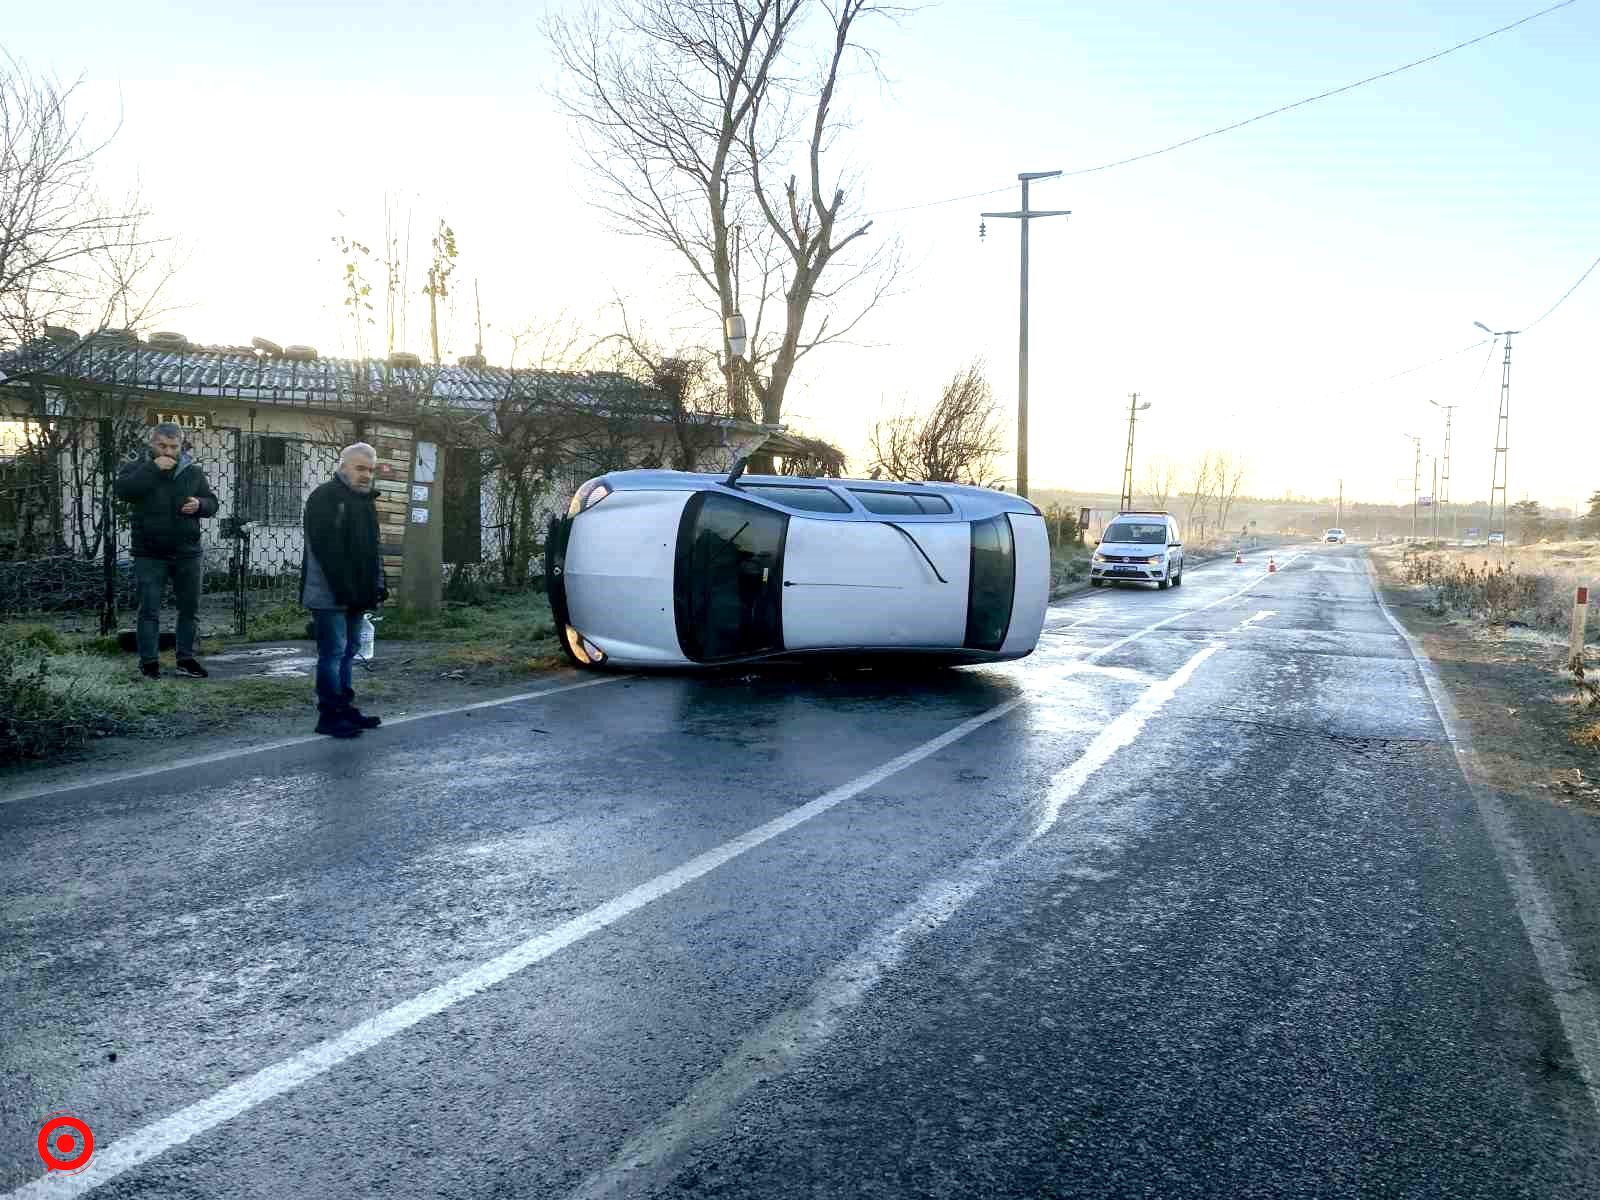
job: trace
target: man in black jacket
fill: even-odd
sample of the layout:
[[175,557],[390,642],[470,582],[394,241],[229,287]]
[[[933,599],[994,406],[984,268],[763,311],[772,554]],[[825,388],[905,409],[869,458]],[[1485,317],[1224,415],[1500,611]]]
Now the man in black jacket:
[[203,573],[200,520],[215,517],[220,505],[197,462],[186,452],[180,453],[178,425],[160,422],[149,430],[149,454],[124,466],[116,479],[116,496],[132,505],[132,546],[139,599],[137,643],[142,675],[159,679],[160,604],[169,578],[172,582],[177,603],[176,664],[178,675],[202,679],[208,673],[195,657],[196,618]]
[[371,445],[356,442],[342,450],[334,478],[316,488],[306,502],[304,518],[305,547],[301,576],[301,603],[312,612],[319,651],[315,684],[319,712],[317,732],[347,739],[382,723],[380,717],[363,714],[355,707],[351,668],[358,648],[362,615],[387,599],[373,489],[377,455]]

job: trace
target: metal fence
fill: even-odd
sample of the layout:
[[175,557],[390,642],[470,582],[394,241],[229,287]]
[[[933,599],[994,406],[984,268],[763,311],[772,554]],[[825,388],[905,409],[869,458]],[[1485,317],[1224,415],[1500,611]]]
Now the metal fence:
[[[114,497],[115,473],[146,450],[148,426],[135,421],[56,416],[25,418],[16,424],[20,431],[0,451],[0,616],[72,624],[97,614],[100,633],[111,633],[130,621],[135,605],[129,507]],[[242,635],[251,609],[297,600],[303,538],[301,509],[310,490],[333,475],[338,450],[310,440],[217,427],[182,430],[183,449],[196,458],[220,504],[217,517],[202,522],[202,630],[230,629]]]

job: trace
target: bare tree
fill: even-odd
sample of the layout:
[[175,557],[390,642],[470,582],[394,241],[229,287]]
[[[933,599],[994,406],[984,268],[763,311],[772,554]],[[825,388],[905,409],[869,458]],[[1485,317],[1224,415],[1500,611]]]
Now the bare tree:
[[1190,481],[1183,495],[1186,501],[1185,527],[1191,540],[1197,542],[1203,537],[1205,503],[1208,495],[1211,476],[1211,455],[1207,451],[1191,469]]
[[1152,509],[1163,512],[1178,482],[1179,471],[1176,465],[1167,459],[1155,459],[1146,466],[1143,491],[1150,497]]
[[874,424],[869,439],[874,458],[871,466],[892,479],[957,482],[988,486],[1001,480],[995,463],[1005,444],[998,420],[999,410],[980,358],[955,373],[946,384],[938,401],[927,414],[905,413]]
[[93,175],[96,158],[109,142],[90,140],[72,106],[78,85],[31,75],[20,61],[0,54],[0,339],[16,344],[34,340],[46,324],[70,324],[116,312],[116,302],[107,303],[108,287],[116,287],[118,272],[127,291],[149,290],[134,267],[143,252],[160,243],[141,229],[145,213],[136,194],[110,204],[95,189]]
[[[837,108],[841,76],[873,57],[855,39],[866,18],[894,15],[895,9],[865,0],[612,0],[606,12],[592,11],[577,19],[552,18],[548,29],[569,82],[559,97],[577,125],[582,149],[601,188],[600,204],[622,231],[662,243],[684,260],[691,289],[719,325],[745,305],[750,349],[745,359],[720,358],[730,404],[736,416],[750,417],[752,392],[766,422],[779,422],[788,385],[799,360],[813,349],[849,335],[890,288],[898,270],[898,244],[881,242],[875,252],[860,253],[872,221],[852,215],[854,186],[826,166],[845,123]],[[827,34],[819,65],[812,67],[799,34],[814,23]],[[740,260],[748,253],[750,293],[742,298]]]
[[1218,454],[1215,480],[1218,494],[1219,512],[1217,526],[1218,533],[1224,533],[1228,528],[1228,517],[1248,468],[1243,461],[1237,461],[1225,454]]

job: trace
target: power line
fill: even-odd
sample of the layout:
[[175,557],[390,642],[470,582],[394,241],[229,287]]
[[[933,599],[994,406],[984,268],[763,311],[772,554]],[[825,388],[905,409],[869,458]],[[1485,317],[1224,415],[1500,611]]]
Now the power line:
[[1493,351],[1493,339],[1486,343],[1483,339],[1424,363],[1403,370],[1390,375],[1322,396],[1320,400],[1329,400],[1384,383],[1421,371],[1466,353],[1488,343]]
[[1596,258],[1579,278],[1555,303],[1533,322],[1523,328],[1523,333],[1531,329],[1549,316],[1565,302],[1600,264],[1600,258]]
[[1476,393],[1486,373],[1488,365],[1492,361],[1495,349],[1498,343],[1498,336],[1490,341],[1490,347],[1478,376],[1468,394]]
[[[1506,32],[1575,3],[1577,0],[1561,0],[1556,4],[1535,12],[1506,25],[1461,42],[1428,56],[1405,64],[1252,116],[1243,120],[1190,137],[1162,148],[1096,166],[1065,171],[1063,175],[1069,177],[1099,172],[1160,156],[1210,138],[1239,129],[1250,124],[1332,97],[1430,63]],[[873,217],[923,209],[996,195],[1009,190],[1009,186],[877,211],[866,215]]]

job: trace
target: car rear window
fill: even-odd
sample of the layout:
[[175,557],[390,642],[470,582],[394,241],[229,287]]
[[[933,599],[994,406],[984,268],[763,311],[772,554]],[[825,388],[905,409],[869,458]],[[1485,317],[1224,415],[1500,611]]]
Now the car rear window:
[[1167,528],[1165,522],[1129,522],[1123,521],[1114,523],[1106,528],[1102,540],[1106,542],[1157,545],[1167,545]]
[[824,487],[810,487],[798,485],[739,484],[739,491],[778,503],[797,510],[834,513],[848,513],[852,511],[847,503],[833,491]]
[[865,489],[849,489],[867,511],[880,515],[918,515],[947,514],[953,511],[948,502],[942,497],[924,493],[897,492]]

